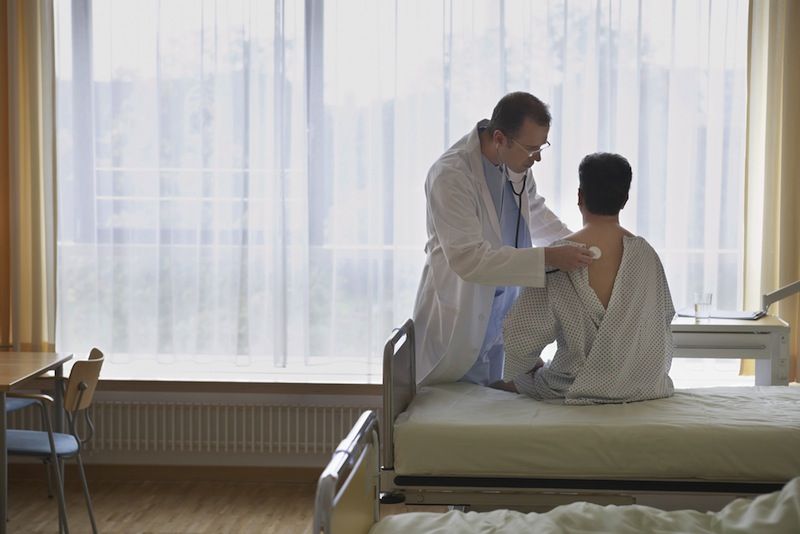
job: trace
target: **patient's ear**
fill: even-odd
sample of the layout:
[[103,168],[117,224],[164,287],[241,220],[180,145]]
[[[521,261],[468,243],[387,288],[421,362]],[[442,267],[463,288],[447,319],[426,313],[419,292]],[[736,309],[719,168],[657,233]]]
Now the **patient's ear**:
[[578,194],[578,201],[577,205],[582,207],[584,205],[584,201],[582,191],[579,187],[577,192]]

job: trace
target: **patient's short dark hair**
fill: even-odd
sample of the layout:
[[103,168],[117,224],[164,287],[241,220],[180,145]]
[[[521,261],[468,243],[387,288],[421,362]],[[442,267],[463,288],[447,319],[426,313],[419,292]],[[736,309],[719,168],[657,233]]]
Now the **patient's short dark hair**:
[[579,172],[580,188],[582,192],[586,208],[590,213],[598,215],[617,215],[627,201],[632,177],[632,172],[629,162],[622,155],[611,153],[595,153],[585,156],[579,166]]
[[549,127],[551,123],[551,117],[547,105],[533,95],[525,92],[513,92],[503,96],[494,108],[489,126],[489,131],[500,130],[506,135],[513,136],[517,134],[526,118],[530,119],[540,126]]

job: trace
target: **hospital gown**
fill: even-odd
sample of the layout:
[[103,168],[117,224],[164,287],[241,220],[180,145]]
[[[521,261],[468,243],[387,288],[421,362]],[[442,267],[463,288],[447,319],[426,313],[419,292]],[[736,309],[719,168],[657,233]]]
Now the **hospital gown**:
[[[674,308],[662,264],[654,249],[642,237],[623,237],[623,255],[606,310],[588,283],[588,268],[550,274],[545,288],[526,288],[508,314],[504,323],[505,359],[504,379],[512,379],[520,392],[541,400],[562,400],[567,404],[620,403],[667,397],[673,393],[673,384],[668,375],[673,353],[673,344],[670,325],[674,315]],[[534,373],[529,373],[536,363],[541,363],[540,354],[543,348],[555,339],[558,347],[552,362]],[[563,240],[555,244],[569,244]]]

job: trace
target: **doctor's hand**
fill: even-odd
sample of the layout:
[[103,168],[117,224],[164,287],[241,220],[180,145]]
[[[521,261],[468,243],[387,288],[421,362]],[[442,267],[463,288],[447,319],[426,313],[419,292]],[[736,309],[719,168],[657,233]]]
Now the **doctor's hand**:
[[572,271],[590,265],[594,259],[592,254],[587,248],[568,245],[560,245],[562,246],[548,247],[545,248],[545,264],[547,269],[557,269],[563,271]]

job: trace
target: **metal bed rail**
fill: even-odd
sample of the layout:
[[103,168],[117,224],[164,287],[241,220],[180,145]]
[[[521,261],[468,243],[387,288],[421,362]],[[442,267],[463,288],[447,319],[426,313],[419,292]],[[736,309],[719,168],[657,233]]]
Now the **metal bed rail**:
[[[362,413],[355,425],[334,451],[331,459],[319,477],[315,499],[315,509],[312,533],[335,534],[353,532],[355,528],[366,531],[370,525],[379,519],[379,479],[377,475],[379,471],[379,454],[380,447],[378,418],[374,411],[369,410]],[[366,482],[373,488],[368,494],[364,493],[363,488],[350,487],[362,485]],[[345,510],[337,517],[333,511],[338,504]],[[365,508],[373,511],[370,517],[359,512]],[[361,465],[369,461],[372,465]],[[355,510],[355,514],[349,512]]]
[[384,423],[382,427],[381,440],[383,444],[382,457],[382,469],[394,469],[394,422],[399,414],[406,410],[416,394],[415,338],[413,321],[409,319],[400,327],[395,329],[385,343],[383,358],[383,409]]

